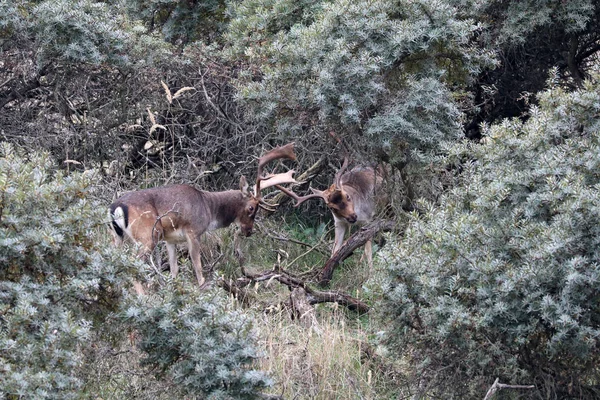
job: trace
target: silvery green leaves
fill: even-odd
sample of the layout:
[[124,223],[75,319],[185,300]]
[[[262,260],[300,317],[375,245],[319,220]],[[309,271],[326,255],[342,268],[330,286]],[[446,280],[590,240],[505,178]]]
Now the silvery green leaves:
[[[395,319],[395,327],[388,332],[403,350],[414,345],[417,362],[426,362],[435,370],[447,363],[458,363],[450,372],[427,377],[444,391],[464,398],[481,391],[498,376],[509,382],[531,383],[540,378],[540,369],[553,378],[552,385],[539,389],[542,395],[567,396],[572,384],[585,392],[598,375],[598,343],[600,324],[597,319],[600,275],[600,148],[600,91],[597,80],[586,82],[583,89],[571,93],[556,86],[539,95],[540,106],[531,109],[527,122],[515,119],[487,127],[482,144],[462,144],[453,150],[449,163],[460,162],[462,182],[442,197],[438,205],[430,205],[424,217],[414,217],[400,244],[388,250],[392,282],[389,287],[388,310]],[[463,385],[448,385],[449,380],[467,382]],[[568,376],[569,385],[558,376]]]

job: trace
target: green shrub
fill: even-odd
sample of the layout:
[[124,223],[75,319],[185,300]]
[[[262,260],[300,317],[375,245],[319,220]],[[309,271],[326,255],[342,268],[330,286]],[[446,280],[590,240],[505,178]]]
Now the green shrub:
[[75,374],[82,361],[78,347],[86,344],[88,336],[95,323],[100,324],[108,313],[117,309],[125,280],[131,275],[132,264],[126,256],[118,254],[106,246],[106,241],[99,240],[96,232],[106,216],[105,208],[88,199],[92,174],[66,174],[62,171],[53,171],[51,159],[45,154],[29,154],[26,158],[9,145],[0,143],[0,398],[16,396],[22,398],[76,398],[83,383]]
[[464,168],[460,185],[445,195],[438,206],[430,206],[424,217],[414,217],[401,245],[387,247],[393,281],[387,289],[386,310],[393,319],[393,326],[388,333],[397,350],[411,359],[421,380],[420,388],[430,395],[442,395],[446,398],[481,398],[497,376],[506,384],[534,384],[537,388],[523,393],[532,398],[598,398],[600,311],[600,84],[588,81],[583,89],[570,93],[555,87],[539,96],[540,107],[532,109],[528,121],[507,120],[488,129],[485,144],[467,144],[456,149],[453,156],[473,159]]
[[233,398],[248,399],[257,398],[259,390],[272,384],[270,380],[263,372],[250,369],[252,364],[260,355],[256,344],[257,339],[252,327],[252,320],[250,316],[234,309],[232,305],[223,295],[212,292],[199,292],[195,286],[189,289],[171,284],[162,288],[156,295],[138,297],[122,314],[123,320],[132,325],[140,336],[139,346],[147,356],[142,363],[155,367],[159,375],[166,373],[186,392],[191,395],[204,395],[210,398]]

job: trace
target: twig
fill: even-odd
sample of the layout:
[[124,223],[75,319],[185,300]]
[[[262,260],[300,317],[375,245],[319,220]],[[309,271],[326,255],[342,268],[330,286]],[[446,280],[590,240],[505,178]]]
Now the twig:
[[324,251],[320,249],[316,248],[316,246],[321,243],[320,242],[315,245],[314,246],[308,243],[303,242],[296,239],[281,236],[277,236],[270,234],[268,231],[260,230],[264,233],[270,238],[276,240],[294,243],[305,247],[310,247],[311,251],[315,250],[322,254],[326,255],[328,254]]
[[313,246],[309,249],[295,258],[295,259],[288,263],[287,262],[287,267],[288,267],[294,264],[296,261],[305,256],[317,248],[323,241],[325,237],[325,235],[329,232],[324,232],[322,236],[320,237],[318,242]]
[[533,389],[536,387],[533,385],[511,385],[499,383],[499,378],[496,378],[495,382],[493,384],[488,391],[485,397],[484,396],[484,400],[488,400],[492,398],[497,391],[503,389]]

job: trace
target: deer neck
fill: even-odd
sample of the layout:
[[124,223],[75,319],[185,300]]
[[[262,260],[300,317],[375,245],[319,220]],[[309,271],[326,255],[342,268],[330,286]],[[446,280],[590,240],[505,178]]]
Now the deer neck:
[[245,198],[240,190],[229,190],[228,191],[218,192],[204,192],[206,196],[207,209],[210,213],[210,222],[208,228],[209,231],[229,226],[237,220],[240,213],[244,208],[246,203]]

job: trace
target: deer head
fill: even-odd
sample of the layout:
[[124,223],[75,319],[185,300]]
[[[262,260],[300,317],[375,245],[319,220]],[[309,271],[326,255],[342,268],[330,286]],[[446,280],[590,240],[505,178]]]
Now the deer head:
[[289,144],[275,148],[261,156],[258,161],[258,166],[256,182],[253,193],[249,189],[249,185],[244,175],[240,179],[240,190],[245,200],[245,205],[239,208],[237,217],[236,219],[244,236],[250,236],[252,233],[254,222],[258,208],[264,208],[270,210],[277,206],[265,202],[262,198],[261,191],[267,188],[281,184],[288,183],[297,183],[293,176],[295,172],[293,169],[285,173],[263,175],[265,166],[270,162],[279,159],[287,159],[295,161],[296,157],[294,151],[294,142]]

